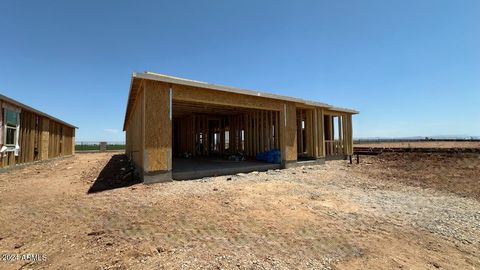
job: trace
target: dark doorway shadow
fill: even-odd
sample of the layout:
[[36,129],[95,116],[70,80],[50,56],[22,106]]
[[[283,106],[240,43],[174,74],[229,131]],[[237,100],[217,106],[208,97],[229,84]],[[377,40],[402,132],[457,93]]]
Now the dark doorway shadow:
[[302,161],[312,161],[317,159],[315,157],[311,157],[303,155],[298,155],[297,160],[297,161],[301,162]]
[[89,194],[109,190],[131,186],[142,182],[137,178],[134,173],[134,168],[126,155],[113,155],[112,157],[106,165],[102,170],[93,184],[89,189],[87,193]]

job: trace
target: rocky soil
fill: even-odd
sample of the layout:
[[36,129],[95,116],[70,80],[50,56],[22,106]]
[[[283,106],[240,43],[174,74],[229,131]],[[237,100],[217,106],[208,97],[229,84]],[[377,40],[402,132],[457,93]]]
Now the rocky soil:
[[480,141],[418,141],[416,142],[381,142],[355,143],[353,147],[375,147],[396,148],[444,148],[480,148]]
[[0,262],[0,269],[291,269],[480,269],[480,158],[476,156],[453,156],[412,154],[391,154],[362,158],[361,163],[351,165],[344,161],[331,161],[324,165],[210,178],[145,186],[129,178],[125,157],[108,154],[79,154],[74,157],[35,165],[0,174],[0,253],[5,254],[46,254],[46,261],[18,260]]

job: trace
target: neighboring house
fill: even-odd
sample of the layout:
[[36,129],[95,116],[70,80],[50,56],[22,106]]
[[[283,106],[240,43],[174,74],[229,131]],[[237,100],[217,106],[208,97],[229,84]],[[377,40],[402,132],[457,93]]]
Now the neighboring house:
[[0,168],[63,156],[73,155],[75,143],[75,131],[76,127],[49,115],[32,108],[19,102],[0,94],[0,107],[1,111],[0,116]]
[[[209,175],[226,174],[222,167],[229,166],[227,162],[219,163],[220,157],[238,156],[245,157],[253,162],[257,154],[277,148],[281,154],[280,168],[295,166],[304,161],[316,163],[320,163],[329,158],[343,158],[353,154],[352,125],[352,115],[359,113],[354,110],[334,107],[328,104],[272,94],[217,85],[153,73],[146,72],[132,74],[124,125],[126,136],[126,153],[133,160],[145,183],[176,179],[176,172],[189,169],[199,171],[210,167]],[[207,175],[198,173],[199,178]],[[251,166],[247,170],[257,170]]]

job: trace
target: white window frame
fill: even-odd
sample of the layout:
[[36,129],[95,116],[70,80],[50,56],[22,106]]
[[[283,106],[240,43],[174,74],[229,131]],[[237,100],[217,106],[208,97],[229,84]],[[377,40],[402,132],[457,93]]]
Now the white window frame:
[[[4,145],[7,147],[15,147],[16,143],[16,139],[18,130],[17,131],[17,126],[13,126],[8,124],[5,124],[5,132]],[[13,142],[11,143],[7,143],[8,133],[9,128],[11,131],[12,129],[14,130],[13,137]]]
[[[21,109],[9,106],[8,104],[3,104],[3,125],[1,128],[3,128],[4,134],[2,144],[3,142],[3,146],[0,150],[0,153],[13,151],[15,152],[15,156],[18,156],[20,150],[19,141],[20,119],[20,117]],[[17,114],[17,122],[15,126],[12,125],[7,123],[7,110],[12,112],[12,111]],[[7,137],[8,135],[7,130],[9,129],[13,129],[15,130],[14,135],[14,143],[12,144],[7,144]]]

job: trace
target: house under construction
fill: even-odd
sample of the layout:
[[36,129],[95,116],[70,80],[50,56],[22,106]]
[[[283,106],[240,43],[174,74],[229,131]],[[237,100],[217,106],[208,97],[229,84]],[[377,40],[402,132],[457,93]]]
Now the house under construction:
[[0,116],[0,168],[7,167],[64,156],[73,155],[75,143],[75,131],[76,127],[61,120],[0,94],[0,107],[1,111]]
[[[186,179],[225,174],[290,167],[304,164],[321,163],[330,158],[342,158],[353,154],[352,125],[352,115],[359,113],[354,110],[335,107],[327,104],[290,97],[212,84],[153,73],[145,72],[132,75],[124,126],[126,133],[126,153],[134,162],[145,183],[166,181],[174,179]],[[280,162],[269,163],[257,161],[258,155],[276,148],[281,158]]]

